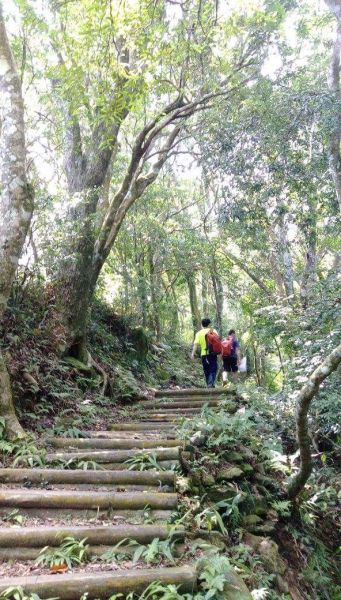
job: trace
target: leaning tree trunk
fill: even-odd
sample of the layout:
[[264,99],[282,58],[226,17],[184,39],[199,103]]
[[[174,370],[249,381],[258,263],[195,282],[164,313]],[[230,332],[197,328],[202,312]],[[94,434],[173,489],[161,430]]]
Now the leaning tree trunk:
[[[0,224],[0,321],[4,314],[18,263],[29,227],[33,210],[33,193],[26,179],[26,151],[24,117],[24,109],[21,90],[21,83],[17,73],[6,32],[2,11],[2,4],[0,1],[0,122],[1,126],[0,139],[0,169],[1,173]],[[24,435],[15,413],[9,377],[3,356],[0,348],[0,415],[5,421],[6,435],[11,438],[20,437]]]
[[332,372],[336,370],[341,361],[341,345],[338,345],[317,369],[313,372],[308,381],[301,389],[298,398],[296,408],[296,429],[300,452],[300,469],[298,473],[289,484],[287,490],[289,498],[293,499],[301,492],[312,471],[312,467],[311,448],[307,416],[312,399],[318,392],[321,384]]

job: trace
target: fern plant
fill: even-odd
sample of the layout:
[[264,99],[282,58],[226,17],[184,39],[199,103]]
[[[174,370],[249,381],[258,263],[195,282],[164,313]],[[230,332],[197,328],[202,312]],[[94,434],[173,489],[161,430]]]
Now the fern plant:
[[271,503],[271,507],[277,512],[280,517],[289,517],[291,514],[292,503],[288,500],[276,500]]

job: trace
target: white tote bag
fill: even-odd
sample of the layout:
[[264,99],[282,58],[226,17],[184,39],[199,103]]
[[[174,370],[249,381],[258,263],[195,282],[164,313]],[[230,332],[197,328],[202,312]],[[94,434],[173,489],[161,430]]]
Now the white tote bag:
[[247,360],[245,356],[243,359],[242,357],[239,367],[239,372],[244,373],[248,372],[247,371]]

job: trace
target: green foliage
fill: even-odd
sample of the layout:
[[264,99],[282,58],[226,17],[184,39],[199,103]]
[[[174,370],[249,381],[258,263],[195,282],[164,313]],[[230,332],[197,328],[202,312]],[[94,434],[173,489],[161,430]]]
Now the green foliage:
[[[16,587],[12,586],[2,592],[0,596],[0,600],[41,600],[40,596],[34,593],[26,593],[20,585]],[[59,600],[56,596],[55,598],[49,598],[45,600]]]
[[124,560],[131,559],[133,563],[137,563],[138,561],[142,561],[149,565],[155,565],[165,561],[171,564],[175,564],[174,553],[174,549],[175,541],[170,538],[165,540],[161,540],[158,538],[153,539],[151,543],[147,545],[140,544],[137,541],[126,538],[118,543],[101,556],[102,560],[110,562],[114,560]]
[[152,470],[162,471],[166,470],[157,460],[156,454],[152,453],[151,454],[142,452],[142,453],[137,454],[133,457],[125,461],[125,464],[129,465],[128,468],[130,470],[135,470],[139,471]]
[[34,564],[50,567],[54,565],[65,565],[70,569],[74,566],[86,562],[89,558],[89,546],[85,544],[86,538],[79,541],[72,537],[65,537],[63,541],[58,548],[50,547],[44,547],[40,552]]

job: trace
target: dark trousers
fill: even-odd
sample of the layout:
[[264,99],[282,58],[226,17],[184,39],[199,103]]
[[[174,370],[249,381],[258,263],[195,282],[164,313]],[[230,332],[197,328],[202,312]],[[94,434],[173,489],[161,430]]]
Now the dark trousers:
[[217,355],[213,354],[209,354],[209,355],[201,357],[204,372],[206,381],[208,387],[211,388],[215,386],[215,381],[217,373]]

